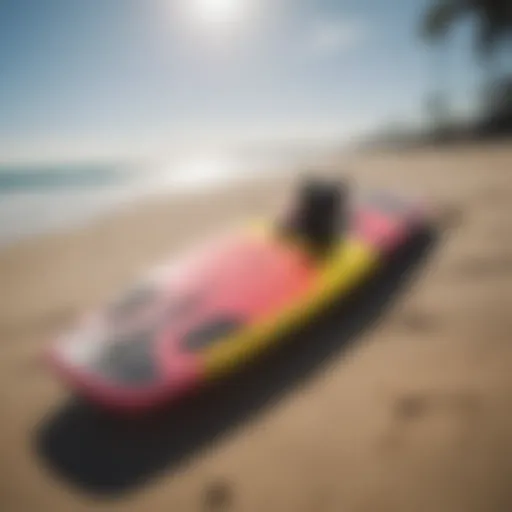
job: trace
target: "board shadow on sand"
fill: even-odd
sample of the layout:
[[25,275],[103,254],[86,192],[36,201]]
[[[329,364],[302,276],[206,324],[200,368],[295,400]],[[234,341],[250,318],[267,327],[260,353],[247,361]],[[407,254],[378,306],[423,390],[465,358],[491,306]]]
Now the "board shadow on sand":
[[264,407],[268,406],[321,369],[328,359],[342,352],[357,335],[374,324],[425,261],[437,242],[438,236],[431,233],[424,233],[412,242],[375,277],[348,300],[335,304],[319,318],[302,329],[256,362],[189,399],[142,421],[109,419],[82,403],[71,400],[43,420],[35,432],[34,443],[37,454],[52,471],[75,486],[89,493],[114,496],[132,490],[160,472],[175,470],[190,457],[225,435]]

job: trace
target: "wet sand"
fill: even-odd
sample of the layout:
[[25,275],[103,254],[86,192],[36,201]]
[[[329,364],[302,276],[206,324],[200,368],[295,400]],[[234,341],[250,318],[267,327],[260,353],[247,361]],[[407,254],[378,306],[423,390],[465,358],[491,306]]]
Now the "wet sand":
[[94,496],[55,473],[33,447],[36,434],[66,399],[66,393],[40,362],[40,354],[54,333],[84,309],[101,302],[147,267],[223,224],[274,207],[282,201],[282,190],[291,179],[285,176],[206,195],[152,201],[112,216],[78,231],[23,242],[0,252],[0,335],[0,410],[4,419],[0,434],[0,507],[1,511],[137,510],[338,511],[507,511],[512,509],[512,378],[512,164],[512,150],[506,143],[501,145],[344,156],[333,173],[347,168],[360,184],[420,193],[459,210],[460,224],[447,233],[420,271],[375,325],[360,336],[350,349],[333,354],[320,371],[298,383],[282,397],[194,451],[181,462],[150,477],[145,484],[108,498]]

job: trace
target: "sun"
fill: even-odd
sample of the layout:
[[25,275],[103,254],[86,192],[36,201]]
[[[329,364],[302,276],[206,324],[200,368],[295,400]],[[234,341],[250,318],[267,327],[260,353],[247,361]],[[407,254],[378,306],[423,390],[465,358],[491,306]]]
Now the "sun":
[[263,7],[269,1],[279,1],[277,0],[162,0],[171,3],[173,10],[173,21],[176,25],[178,32],[183,34],[186,39],[200,41],[215,45],[220,44],[227,48],[236,48],[235,41],[248,40],[258,33],[261,26]]
[[188,0],[191,13],[196,20],[201,23],[207,25],[226,25],[237,24],[243,19],[247,5],[247,0]]

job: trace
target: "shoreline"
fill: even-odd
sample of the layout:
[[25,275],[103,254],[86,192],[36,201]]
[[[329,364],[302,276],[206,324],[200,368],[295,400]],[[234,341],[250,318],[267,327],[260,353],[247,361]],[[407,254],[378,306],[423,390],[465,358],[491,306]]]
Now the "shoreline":
[[[176,161],[172,172],[166,171],[167,165],[150,161],[137,167],[131,164],[113,167],[108,165],[91,167],[92,174],[100,168],[116,175],[116,181],[102,182],[91,181],[85,187],[73,182],[77,167],[84,175],[87,164],[75,163],[69,167],[70,173],[68,177],[66,164],[60,164],[58,173],[53,171],[49,177],[44,176],[46,167],[41,165],[43,176],[39,178],[39,169],[34,164],[28,176],[13,183],[9,187],[12,171],[7,172],[7,190],[0,190],[3,202],[0,216],[4,215],[15,225],[0,236],[0,251],[31,239],[39,240],[83,229],[102,220],[121,215],[132,209],[138,209],[146,204],[165,200],[174,201],[184,197],[193,202],[195,197],[201,198],[209,194],[214,195],[237,189],[243,190],[253,185],[258,186],[277,175],[289,176],[297,173],[293,164],[277,166],[269,162],[264,166],[255,168],[242,161],[235,168],[236,158],[228,153],[225,158],[204,158]],[[49,211],[50,220],[31,224],[26,218],[37,213],[45,218]],[[68,215],[68,220],[59,219]]]

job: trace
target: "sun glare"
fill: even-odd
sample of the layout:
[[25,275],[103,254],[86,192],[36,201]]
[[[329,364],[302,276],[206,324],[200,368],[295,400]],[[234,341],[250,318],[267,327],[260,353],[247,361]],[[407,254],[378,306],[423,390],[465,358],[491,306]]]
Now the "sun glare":
[[204,24],[213,25],[225,25],[239,23],[245,14],[244,9],[246,6],[246,0],[189,0],[192,13],[196,20]]
[[181,162],[177,162],[173,167],[173,172],[169,177],[173,185],[179,188],[185,189],[189,187],[213,187],[216,185],[222,184],[223,180],[229,179],[233,172],[233,163],[227,158],[212,156],[201,156],[190,159],[185,159]]

